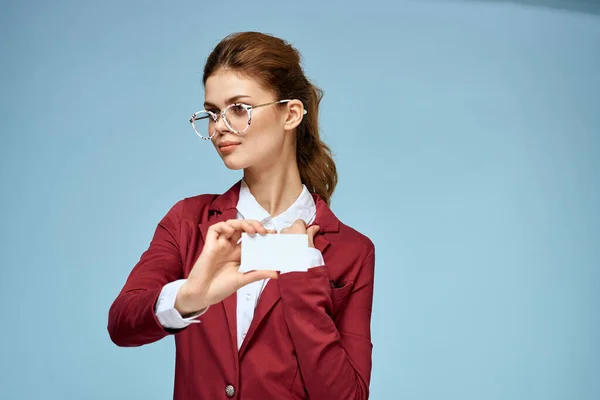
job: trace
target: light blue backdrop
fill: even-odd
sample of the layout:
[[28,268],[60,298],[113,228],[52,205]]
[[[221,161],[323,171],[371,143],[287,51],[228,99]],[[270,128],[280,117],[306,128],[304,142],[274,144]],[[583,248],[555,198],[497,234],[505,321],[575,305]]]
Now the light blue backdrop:
[[206,56],[220,39],[233,31],[260,30],[286,38],[302,50],[307,74],[327,92],[322,104],[322,133],[334,151],[341,178],[332,205],[340,219],[371,237],[377,246],[376,289],[373,319],[374,363],[372,399],[453,399],[594,400],[600,398],[600,161],[600,8],[597,2],[393,1],[213,2],[53,1],[3,1],[0,10],[0,207],[2,226],[0,232],[0,399],[168,399],[172,394],[174,359],[173,339],[136,349],[120,349],[110,342],[106,329],[108,308],[150,239],[157,222],[178,199],[200,193],[224,191],[241,176],[224,168],[211,146],[195,137],[186,119],[202,105],[201,74]]

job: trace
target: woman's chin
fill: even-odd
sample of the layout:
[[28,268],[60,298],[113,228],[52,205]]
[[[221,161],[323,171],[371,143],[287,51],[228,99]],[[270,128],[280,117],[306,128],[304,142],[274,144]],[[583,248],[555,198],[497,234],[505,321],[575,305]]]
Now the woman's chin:
[[223,161],[226,167],[231,170],[239,170],[243,169],[247,167],[243,161],[243,160],[233,158],[235,157],[230,157],[224,156]]

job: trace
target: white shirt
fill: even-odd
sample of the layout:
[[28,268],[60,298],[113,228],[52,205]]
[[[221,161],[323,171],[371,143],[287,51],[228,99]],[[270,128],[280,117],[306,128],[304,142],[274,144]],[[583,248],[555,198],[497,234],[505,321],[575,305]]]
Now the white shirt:
[[[304,185],[301,194],[291,206],[281,214],[272,218],[267,211],[260,205],[250,191],[245,181],[242,180],[237,208],[237,218],[258,220],[268,229],[272,229],[280,233],[282,229],[289,227],[298,219],[303,219],[308,226],[314,221],[316,214],[316,207],[313,197]],[[199,315],[183,318],[174,307],[178,291],[186,280],[182,279],[166,284],[163,288],[157,302],[155,312],[158,320],[165,328],[180,329],[194,323],[201,322],[196,319]],[[237,331],[238,349],[240,348],[248,330],[261,294],[269,279],[264,279],[244,286],[237,291]],[[321,252],[314,248],[309,248],[310,267],[316,267],[324,264]]]

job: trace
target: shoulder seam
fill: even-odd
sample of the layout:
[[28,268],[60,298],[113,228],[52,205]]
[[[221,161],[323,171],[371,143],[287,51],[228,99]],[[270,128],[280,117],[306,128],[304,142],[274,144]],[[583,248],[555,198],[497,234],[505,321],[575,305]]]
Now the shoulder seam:
[[371,248],[369,252],[367,254],[363,260],[361,264],[361,269],[363,268],[367,260],[368,260],[372,255],[374,259],[374,254],[375,248],[374,244],[371,244]]

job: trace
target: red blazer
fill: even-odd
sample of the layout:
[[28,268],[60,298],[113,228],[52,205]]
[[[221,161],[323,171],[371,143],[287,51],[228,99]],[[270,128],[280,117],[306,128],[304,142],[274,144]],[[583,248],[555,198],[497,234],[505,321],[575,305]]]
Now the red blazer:
[[293,272],[280,275],[279,279],[269,281],[261,295],[249,330],[238,353],[236,326],[236,293],[210,308],[199,318],[201,322],[179,330],[169,330],[162,327],[155,316],[154,306],[163,286],[167,283],[187,276],[202,250],[207,228],[217,222],[235,218],[240,186],[240,181],[222,195],[201,195],[178,201],[159,223],[151,243],[131,272],[122,290],[110,308],[108,319],[108,330],[114,343],[120,346],[141,346],[174,334],[176,345],[176,359],[174,400],[223,399],[368,399],[372,348],[370,329],[374,279],[374,245],[367,237],[340,222],[321,198],[314,194],[317,211],[315,223],[321,228],[315,239],[315,245],[323,254],[325,266],[312,268],[307,272]]

